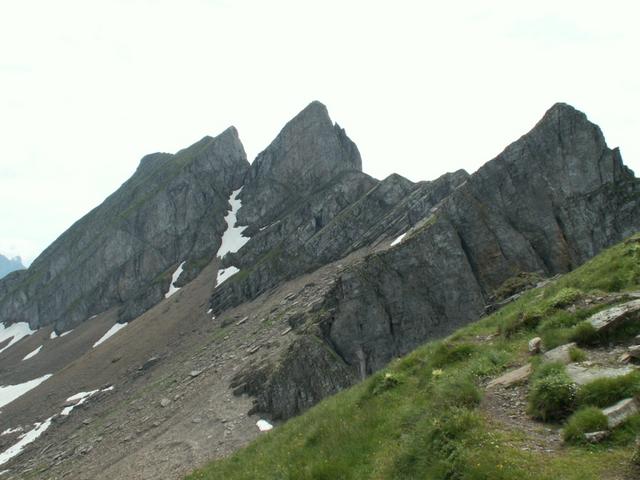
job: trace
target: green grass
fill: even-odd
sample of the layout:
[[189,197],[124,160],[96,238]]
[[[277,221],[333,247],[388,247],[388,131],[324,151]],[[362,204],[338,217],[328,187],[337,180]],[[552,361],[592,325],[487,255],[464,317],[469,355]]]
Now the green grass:
[[635,371],[621,377],[597,379],[583,386],[579,390],[577,396],[577,403],[586,406],[593,406],[603,408],[610,406],[623,399],[633,397],[640,394],[640,372]]
[[529,400],[528,413],[535,418],[544,421],[557,421],[562,420],[572,413],[575,407],[577,387],[563,369],[556,371],[552,371],[543,376],[539,376],[533,381],[529,395]]
[[608,430],[608,422],[606,417],[601,410],[595,407],[585,407],[572,415],[567,422],[567,424],[563,431],[563,437],[566,442],[575,444],[584,443],[585,439],[584,433],[603,431]]
[[[540,330],[550,339],[574,335],[576,327],[595,309],[565,312],[562,308],[596,288],[603,291],[637,288],[640,282],[640,263],[634,249],[635,243],[630,241],[611,248],[587,264],[540,290],[532,290],[492,315],[459,330],[447,339],[426,344],[355,386],[325,400],[298,417],[291,419],[227,458],[210,464],[188,476],[188,480],[213,479],[347,480],[353,479],[544,480],[548,479],[587,480],[622,477],[618,472],[632,468],[633,440],[640,431],[640,420],[634,418],[612,433],[605,446],[577,445],[546,455],[530,452],[526,433],[509,429],[489,416],[481,406],[482,391],[481,382],[507,369],[528,362],[527,341]],[[552,379],[566,380],[564,367],[557,364],[546,364],[536,368],[531,383],[540,385]],[[573,404],[565,409],[566,398],[558,404],[563,416],[571,414],[576,405],[592,397],[583,389],[573,395]],[[582,413],[572,416],[571,427],[578,432],[598,423]],[[557,416],[543,400],[546,419]],[[615,275],[615,282],[607,280]]]

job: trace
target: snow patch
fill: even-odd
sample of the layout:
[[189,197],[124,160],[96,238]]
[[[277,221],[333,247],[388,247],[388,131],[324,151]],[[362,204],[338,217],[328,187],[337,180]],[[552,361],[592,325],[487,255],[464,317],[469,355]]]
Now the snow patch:
[[31,330],[27,322],[20,322],[12,324],[8,327],[5,327],[4,323],[0,324],[0,344],[8,339],[11,339],[7,345],[4,348],[0,349],[0,353],[5,350],[23,338],[27,336],[31,335],[37,331],[35,330]]
[[0,407],[3,407],[34,388],[52,376],[52,374],[47,374],[43,376],[20,384],[0,386]]
[[77,402],[72,405],[67,406],[62,410],[61,415],[68,416],[74,408],[81,405],[88,399],[95,394],[100,391],[99,389],[87,392],[81,392],[72,396],[67,399],[67,402]]
[[41,345],[33,351],[25,356],[22,360],[23,361],[27,360],[33,357],[39,353],[43,346]]
[[232,192],[229,201],[232,207],[225,217],[225,221],[227,224],[227,228],[223,235],[221,245],[217,253],[217,257],[222,258],[228,253],[237,252],[242,246],[248,242],[250,238],[242,236],[242,232],[246,229],[246,226],[236,226],[238,210],[241,208],[241,200],[237,198],[243,188],[237,190]]
[[70,334],[73,330],[74,329],[70,330],[66,332],[61,333],[60,336],[60,337],[64,337],[66,335]]
[[405,232],[399,236],[392,242],[390,246],[394,246],[400,243],[401,243],[405,236],[406,236],[407,232]]
[[207,314],[211,314],[213,310],[212,309],[211,307],[207,312]]
[[268,431],[272,429],[273,429],[273,425],[271,424],[267,421],[263,419],[261,419],[256,422],[256,424],[260,431]]
[[[34,423],[35,428],[23,434],[18,442],[0,454],[0,465],[5,463],[22,452],[25,446],[33,442],[47,430],[50,426],[54,417],[53,415],[42,423]],[[66,416],[76,407],[84,403],[90,397],[99,392],[111,391],[115,388],[111,386],[103,389],[99,389],[88,392],[81,392],[68,398],[67,402],[78,401],[73,405],[66,407],[62,410],[61,415]],[[22,431],[22,426],[15,429],[7,429],[0,435],[5,435]],[[6,472],[7,470],[0,472],[0,474]]]
[[174,284],[178,279],[182,273],[183,271],[184,266],[186,262],[184,261],[183,261],[174,272],[172,275],[171,283],[170,284],[169,289],[165,294],[165,298],[169,298],[171,296],[179,290],[180,290],[180,287],[178,287],[174,286]]
[[35,423],[35,428],[26,433],[22,439],[12,446],[0,454],[0,465],[1,465],[7,462],[12,458],[18,455],[26,446],[34,441],[48,429],[51,424],[53,417],[49,417],[44,423]]
[[93,349],[105,341],[119,331],[128,325],[128,323],[116,323],[93,345]]
[[50,335],[50,339],[54,339],[58,337],[58,336],[55,331],[56,330],[53,330]]
[[239,269],[233,266],[231,266],[224,269],[218,271],[217,280],[216,286],[218,286],[232,276],[239,271]]

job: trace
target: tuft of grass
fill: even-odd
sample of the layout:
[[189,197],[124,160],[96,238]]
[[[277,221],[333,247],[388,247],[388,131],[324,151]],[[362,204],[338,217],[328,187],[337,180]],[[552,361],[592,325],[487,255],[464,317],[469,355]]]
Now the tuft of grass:
[[578,391],[577,396],[577,404],[584,406],[593,406],[603,408],[611,406],[623,399],[633,397],[640,394],[640,372],[635,371],[623,376],[612,378],[601,378],[582,386]]
[[585,351],[577,347],[571,347],[569,350],[569,356],[571,361],[574,362],[582,362],[586,360],[587,359],[587,355]]
[[469,359],[476,350],[476,346],[469,343],[456,344],[448,342],[441,342],[436,348],[430,357],[430,363],[433,368],[439,368],[448,366],[457,362]]
[[571,341],[575,342],[579,345],[584,346],[594,346],[599,344],[601,340],[599,333],[596,330],[589,322],[584,321],[577,325],[571,332],[569,337]]
[[482,394],[477,386],[469,375],[461,374],[463,375],[443,375],[438,378],[433,387],[434,398],[443,403],[438,406],[443,407],[448,406],[470,408],[478,406],[482,398]]
[[563,431],[563,437],[566,443],[578,444],[585,442],[585,433],[608,430],[608,422],[607,418],[599,408],[593,407],[586,407],[577,411],[568,419],[567,424]]
[[544,421],[558,421],[562,420],[572,413],[575,407],[576,401],[576,393],[577,389],[575,384],[563,369],[562,371],[552,370],[545,375],[538,375],[533,381],[529,395],[528,413],[535,418]]

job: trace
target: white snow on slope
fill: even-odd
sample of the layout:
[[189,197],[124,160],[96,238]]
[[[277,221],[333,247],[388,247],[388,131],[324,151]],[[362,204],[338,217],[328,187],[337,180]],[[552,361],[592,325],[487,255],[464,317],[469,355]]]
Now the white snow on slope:
[[268,422],[268,421],[261,419],[256,422],[256,424],[260,431],[269,431],[269,430],[273,429],[273,425]]
[[172,279],[170,284],[169,289],[165,295],[165,298],[169,298],[171,296],[179,290],[180,290],[180,287],[175,287],[174,284],[178,279],[182,273],[183,271],[184,266],[186,262],[183,261],[174,272],[172,276]]
[[225,217],[225,221],[227,224],[227,228],[223,235],[221,245],[217,253],[217,257],[222,258],[229,252],[237,252],[242,246],[248,242],[250,238],[242,236],[242,232],[246,229],[246,226],[236,226],[238,212],[241,207],[241,200],[237,198],[243,188],[241,188],[231,193],[229,201],[232,208]]
[[72,333],[73,329],[68,331],[67,331],[60,334],[60,337],[64,337],[64,336],[69,334]]
[[[35,428],[23,435],[18,442],[0,454],[0,465],[5,463],[22,452],[25,446],[33,442],[49,428],[54,417],[53,415],[42,423],[35,423]],[[73,405],[66,407],[62,410],[61,415],[67,416],[74,408],[84,403],[89,398],[98,392],[110,391],[115,388],[111,386],[103,389],[99,389],[88,392],[81,392],[68,398],[67,402],[78,401]],[[2,435],[18,432],[23,429],[19,427],[15,429],[9,429],[2,433]]]
[[1,343],[8,339],[12,339],[10,341],[4,348],[0,349],[0,352],[4,351],[12,345],[17,342],[23,338],[32,334],[36,332],[35,330],[31,330],[27,322],[19,322],[11,325],[6,328],[4,324],[0,324],[0,343]]
[[218,286],[232,276],[240,270],[234,266],[230,266],[225,269],[222,269],[218,271],[217,281],[216,285]]
[[5,463],[20,453],[26,446],[34,441],[43,433],[48,429],[51,424],[53,417],[49,417],[44,423],[36,423],[35,428],[26,433],[18,442],[0,454],[0,465]]
[[407,233],[407,231],[399,236],[392,242],[390,246],[394,246],[402,242]]
[[8,435],[14,433],[18,433],[23,431],[23,429],[20,425],[19,427],[13,428],[9,428],[4,431],[0,434],[2,436]]
[[[238,212],[241,207],[241,200],[237,198],[243,188],[232,192],[229,201],[232,207],[225,217],[225,221],[228,225],[223,235],[221,245],[216,255],[218,258],[222,258],[228,253],[237,252],[242,246],[248,242],[250,238],[242,236],[242,232],[246,229],[246,226],[236,226]],[[217,285],[219,285],[239,271],[236,267],[231,266],[225,269],[219,270],[217,278]]]
[[43,346],[41,345],[33,351],[25,356],[22,360],[23,361],[27,360],[33,357],[39,353]]
[[120,330],[127,326],[129,324],[127,323],[116,323],[93,345],[93,349],[105,341]]
[[67,401],[68,402],[78,401],[76,403],[63,408],[61,415],[65,416],[69,415],[74,408],[78,406],[83,404],[85,401],[96,393],[100,391],[99,389],[87,392],[81,392],[68,398]]
[[0,408],[16,399],[30,390],[34,388],[52,376],[52,374],[48,374],[41,377],[16,385],[10,385],[0,386]]
[[58,337],[58,336],[55,331],[54,329],[50,334],[50,339],[54,339]]

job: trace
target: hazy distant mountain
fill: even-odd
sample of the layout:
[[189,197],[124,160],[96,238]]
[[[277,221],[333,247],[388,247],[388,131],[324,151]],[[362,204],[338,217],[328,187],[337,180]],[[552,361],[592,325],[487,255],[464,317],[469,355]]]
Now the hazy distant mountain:
[[22,260],[19,256],[12,258],[8,258],[1,254],[0,255],[0,278],[2,278],[8,274],[14,271],[23,269],[26,267],[22,264]]

